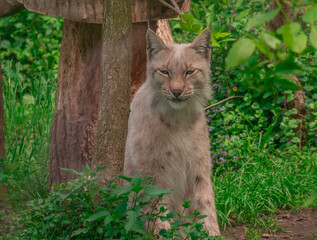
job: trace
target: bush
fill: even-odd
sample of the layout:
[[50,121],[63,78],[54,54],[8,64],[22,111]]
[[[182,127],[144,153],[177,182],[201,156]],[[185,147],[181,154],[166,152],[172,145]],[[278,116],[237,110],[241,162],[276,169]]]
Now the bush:
[[[10,226],[19,226],[17,231],[14,227],[10,229],[11,234],[7,234],[3,239],[8,239],[16,237],[20,239],[152,239],[154,236],[159,237],[154,232],[152,223],[159,221],[168,221],[172,227],[167,230],[161,230],[159,234],[162,239],[217,239],[210,236],[207,231],[203,230],[203,223],[195,221],[192,216],[183,216],[183,213],[169,212],[162,203],[163,195],[172,193],[173,191],[162,189],[151,183],[145,184],[151,177],[142,177],[138,173],[133,179],[122,176],[112,179],[107,186],[101,186],[95,182],[98,178],[97,172],[104,168],[99,168],[96,172],[92,172],[88,167],[83,167],[83,172],[79,173],[73,170],[67,170],[76,174],[80,178],[70,181],[66,184],[57,184],[52,187],[52,190],[48,197],[44,199],[33,200],[28,205],[28,209],[22,212],[21,216]],[[129,186],[118,187],[115,183],[119,178],[129,182]],[[202,219],[206,216],[200,215],[198,211],[194,212],[195,219]],[[185,211],[190,205],[190,201],[185,201],[183,205]],[[151,206],[149,211],[144,211],[145,206]],[[181,230],[185,234],[184,238],[180,234]]]

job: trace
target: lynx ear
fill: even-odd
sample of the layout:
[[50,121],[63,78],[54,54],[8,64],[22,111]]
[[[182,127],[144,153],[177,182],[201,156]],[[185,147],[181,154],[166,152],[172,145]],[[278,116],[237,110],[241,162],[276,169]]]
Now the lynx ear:
[[195,38],[193,42],[192,41],[192,46],[196,51],[199,54],[208,60],[210,60],[210,49],[211,33],[208,27],[207,29],[203,30],[201,34]]
[[165,45],[161,39],[150,29],[148,29],[146,34],[147,50],[148,59],[152,59],[156,54],[165,48]]

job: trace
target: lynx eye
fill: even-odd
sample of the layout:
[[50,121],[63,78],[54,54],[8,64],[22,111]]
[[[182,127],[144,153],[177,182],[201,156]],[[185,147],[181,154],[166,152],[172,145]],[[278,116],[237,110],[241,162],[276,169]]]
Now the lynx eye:
[[162,75],[169,76],[170,74],[168,70],[159,70],[159,71]]
[[189,76],[195,73],[196,71],[191,70],[187,70],[185,73],[186,76]]

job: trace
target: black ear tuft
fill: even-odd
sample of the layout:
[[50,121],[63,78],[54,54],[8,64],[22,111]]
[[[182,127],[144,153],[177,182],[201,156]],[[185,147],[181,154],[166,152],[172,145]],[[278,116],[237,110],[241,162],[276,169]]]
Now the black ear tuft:
[[195,38],[193,42],[192,41],[192,46],[196,51],[200,55],[208,60],[210,60],[210,54],[211,50],[210,49],[211,33],[208,27],[207,29],[203,30],[201,34]]
[[147,50],[148,59],[152,59],[156,54],[165,48],[165,44],[163,42],[152,30],[148,29],[146,34]]

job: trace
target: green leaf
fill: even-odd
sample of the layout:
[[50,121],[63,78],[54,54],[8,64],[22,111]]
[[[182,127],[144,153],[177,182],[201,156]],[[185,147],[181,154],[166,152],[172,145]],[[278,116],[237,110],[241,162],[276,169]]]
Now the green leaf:
[[101,219],[107,217],[105,216],[109,216],[111,214],[107,211],[101,211],[99,212],[98,212],[89,217],[87,220],[89,222]]
[[226,37],[230,35],[232,33],[226,32],[216,32],[218,33],[214,34],[214,38],[217,39]]
[[194,17],[190,14],[186,12],[183,14],[182,15],[182,19],[183,17],[184,21],[190,25],[193,25],[194,23]]
[[235,20],[237,20],[237,21],[242,19],[248,15],[251,9],[249,8],[247,9],[246,9],[239,13],[237,17],[236,16]]
[[255,49],[255,43],[250,39],[246,38],[242,38],[235,42],[232,47],[229,51],[226,61],[227,68],[231,68],[236,67],[244,63],[253,53]]
[[258,14],[249,20],[246,26],[246,30],[249,31],[254,27],[255,27],[274,18],[277,15],[280,10],[278,9],[276,9],[270,12],[264,13],[262,13]]
[[282,34],[283,40],[286,46],[294,52],[299,53],[303,52],[303,51],[306,47],[307,41],[307,37],[305,34],[301,33],[299,33],[301,29],[301,27],[299,23],[295,22],[293,23],[285,24],[282,29]]
[[281,45],[281,40],[277,38],[271,34],[267,32],[263,32],[261,35],[265,43],[272,48],[275,49],[279,48]]
[[133,178],[130,184],[132,188],[139,187],[142,183],[142,179],[140,173],[138,172]]
[[314,24],[311,28],[310,37],[310,41],[312,46],[316,49],[317,49],[317,26],[315,25]]
[[301,34],[297,35],[294,39],[293,46],[292,44],[291,50],[296,53],[300,54],[301,53],[305,50],[307,43],[307,36],[304,34]]
[[31,105],[29,104],[34,104],[35,102],[35,100],[33,96],[26,94],[24,95],[23,96],[23,100],[26,104]]
[[282,91],[289,90],[300,90],[300,87],[296,85],[296,84],[295,80],[292,80],[284,78],[278,78],[278,77],[274,79],[274,84],[278,89],[278,90]]
[[191,31],[196,34],[200,34],[201,32],[201,25],[197,24],[193,24],[195,25],[192,25]]
[[145,232],[143,224],[141,220],[139,219],[137,219],[133,225],[132,224],[131,230],[139,233],[144,234]]
[[73,169],[61,168],[61,170],[68,172],[74,173],[75,175],[80,176],[84,176],[85,174],[81,172],[82,173],[80,173]]
[[283,42],[285,43],[286,47],[288,47],[290,49],[292,46],[294,37],[291,30],[290,25],[291,24],[287,24],[283,26],[282,31]]
[[313,207],[313,203],[317,200],[317,191],[315,192],[313,192],[307,199],[304,203],[303,206],[304,208]]
[[111,195],[122,196],[120,195],[128,194],[132,191],[132,187],[130,186],[126,186],[124,187],[120,187],[116,188],[111,191]]
[[280,63],[276,66],[276,73],[283,76],[289,76],[300,75],[302,72],[302,70],[295,62],[288,59]]
[[78,229],[72,232],[71,237],[72,237],[82,234],[86,234],[89,230],[89,228],[81,228],[79,229]]
[[236,3],[236,8],[239,8],[241,6],[244,1],[245,0],[238,0]]
[[313,4],[312,6],[308,8],[305,15],[303,15],[302,20],[305,22],[312,24],[317,20],[317,4]]
[[176,191],[164,189],[157,187],[159,186],[153,185],[147,185],[145,188],[145,192],[148,196],[155,197],[159,197],[161,195],[165,194],[169,194],[174,192]]
[[137,213],[134,211],[130,210],[127,212],[128,218],[128,220],[124,227],[127,232],[131,230],[132,227],[136,221],[137,217]]
[[127,198],[123,200],[117,207],[114,211],[113,213],[117,216],[120,217],[126,212],[127,208],[127,206],[128,198]]

